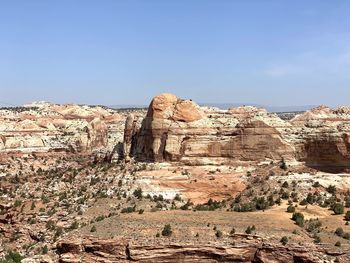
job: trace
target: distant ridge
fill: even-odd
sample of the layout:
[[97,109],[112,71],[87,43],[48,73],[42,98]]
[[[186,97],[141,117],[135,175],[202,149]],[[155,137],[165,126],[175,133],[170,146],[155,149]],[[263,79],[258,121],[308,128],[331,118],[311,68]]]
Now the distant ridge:
[[[301,112],[309,110],[313,108],[317,107],[317,105],[313,105],[293,106],[269,106],[251,103],[199,103],[200,106],[207,106],[216,107],[220,109],[226,109],[234,107],[244,106],[254,106],[259,108],[263,108],[269,111],[270,112]],[[146,105],[124,104],[120,105],[108,105],[107,107],[114,109],[136,108],[148,108],[148,106]]]
[[201,106],[209,106],[216,107],[222,109],[226,109],[234,107],[244,106],[254,106],[259,108],[263,108],[270,112],[300,112],[309,110],[313,108],[317,107],[317,105],[312,105],[292,106],[272,106],[262,105],[251,103],[200,103]]
[[120,105],[106,105],[106,107],[113,109],[133,109],[131,108],[141,109],[148,108],[148,106],[144,105],[127,104],[122,104]]
[[[200,106],[207,106],[216,107],[220,109],[226,109],[234,107],[244,106],[254,106],[259,108],[263,108],[269,111],[270,112],[301,112],[309,110],[318,106],[319,105],[314,105],[292,106],[269,106],[251,103],[199,103]],[[135,104],[119,104],[115,105],[100,105],[98,106],[106,107],[113,109],[147,109],[149,105]],[[3,102],[0,102],[0,107],[20,107],[22,106],[7,103]],[[98,105],[89,105],[92,106],[96,106]]]

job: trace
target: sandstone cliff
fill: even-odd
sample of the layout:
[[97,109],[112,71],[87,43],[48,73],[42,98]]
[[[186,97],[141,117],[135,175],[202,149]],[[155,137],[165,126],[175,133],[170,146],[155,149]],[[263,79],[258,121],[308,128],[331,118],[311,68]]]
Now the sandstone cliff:
[[289,121],[281,119],[275,114],[253,107],[240,107],[227,110],[221,110],[213,108],[200,107],[191,100],[182,100],[171,94],[161,94],[152,100],[145,118],[139,119],[133,117],[127,118],[124,136],[124,147],[125,155],[134,157],[142,161],[178,161],[188,164],[230,164],[245,161],[279,161],[283,159],[296,162],[304,162],[308,165],[322,169],[344,170],[350,167],[349,143],[350,129],[350,108],[343,107],[335,110],[325,107],[320,107],[301,114]]
[[61,105],[46,103],[34,103],[23,107],[13,108],[4,108],[0,109],[0,154],[19,153],[19,154],[28,153],[69,152],[77,153],[104,152],[112,152],[117,143],[123,141],[124,124],[126,116],[110,109],[81,105],[72,105],[74,104]]

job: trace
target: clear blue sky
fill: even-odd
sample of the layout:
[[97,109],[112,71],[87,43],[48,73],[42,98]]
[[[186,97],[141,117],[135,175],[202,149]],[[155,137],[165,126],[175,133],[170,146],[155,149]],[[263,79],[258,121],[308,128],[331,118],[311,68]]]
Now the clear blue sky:
[[200,102],[215,102],[219,103],[234,102],[255,103],[269,105],[303,105],[308,104],[349,105],[350,99],[350,0],[310,0],[274,0],[211,0],[157,0],[132,1],[104,0],[50,0],[2,0],[0,6],[0,101],[15,104],[21,104],[36,100],[45,100],[62,103],[69,102],[112,105],[121,104],[147,104],[152,97],[161,92],[169,92]]

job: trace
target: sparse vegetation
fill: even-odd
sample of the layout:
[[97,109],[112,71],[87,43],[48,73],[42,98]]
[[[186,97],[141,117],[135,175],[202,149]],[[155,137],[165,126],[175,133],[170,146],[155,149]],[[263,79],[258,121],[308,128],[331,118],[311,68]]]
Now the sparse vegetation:
[[304,225],[304,216],[303,214],[299,212],[295,212],[294,214],[293,212],[292,220],[295,221],[295,222],[298,226],[303,227]]
[[339,215],[344,213],[344,208],[343,204],[339,203],[336,203],[333,207],[333,213],[334,211],[335,215]]
[[286,244],[287,246],[288,240],[289,242],[288,237],[284,236],[283,236],[280,241],[282,244],[283,245],[285,246]]
[[162,235],[163,236],[168,237],[172,235],[172,229],[170,225],[171,224],[166,224],[163,229],[161,233]]

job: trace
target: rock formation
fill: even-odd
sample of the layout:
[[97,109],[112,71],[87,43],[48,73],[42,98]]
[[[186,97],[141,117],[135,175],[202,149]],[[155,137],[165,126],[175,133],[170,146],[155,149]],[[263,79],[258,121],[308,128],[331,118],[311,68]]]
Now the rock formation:
[[[236,262],[258,262],[262,263],[279,262],[287,263],[298,262],[302,263],[331,262],[336,258],[328,255],[330,252],[313,246],[307,247],[284,246],[269,244],[256,237],[250,236],[246,243],[238,245],[210,244],[204,245],[175,244],[165,244],[161,245],[151,244],[135,244],[131,241],[120,238],[110,239],[99,239],[91,237],[87,237],[75,240],[67,240],[63,241],[58,244],[58,254],[60,254],[60,263],[84,262],[88,263],[93,262],[150,262],[148,263],[157,262]],[[348,254],[342,253],[338,259],[345,260],[339,262],[345,262],[350,259]]]
[[279,161],[283,158],[292,161],[304,162],[309,166],[327,169],[343,170],[350,167],[350,138],[350,108],[344,107],[335,110],[322,106],[307,112],[298,115],[289,121],[280,119],[277,114],[269,113],[265,110],[254,107],[240,107],[227,110],[221,110],[213,108],[200,107],[190,100],[182,100],[171,94],[162,94],[153,98],[146,116],[143,120],[132,118],[127,119],[124,137],[124,154],[142,161],[154,161],[158,162],[167,161],[178,161],[188,164],[231,164],[235,162],[250,161],[256,162],[267,161]]
[[216,109],[201,108],[192,101],[177,99],[174,95],[162,94],[153,99],[149,108],[147,116],[143,119],[141,127],[135,127],[131,132],[130,125],[126,127],[125,141],[129,146],[130,150],[129,154],[141,160],[160,161],[182,161],[193,164],[205,162],[218,163],[236,161],[262,161],[266,159],[277,160],[283,158],[293,158],[294,147],[283,139],[280,130],[291,125],[279,119],[276,115],[270,114],[263,110],[252,107],[243,107],[224,111]]
[[123,141],[124,125],[126,113],[119,113],[111,109],[81,105],[68,104],[64,105],[60,105],[41,102],[15,108],[4,108],[0,109],[0,154],[47,153],[67,152],[82,153],[101,152],[103,153],[112,152],[116,144]]
[[290,121],[294,127],[299,128],[299,133],[302,140],[302,144],[299,143],[298,153],[302,160],[305,161],[308,166],[318,167],[320,169],[330,169],[334,171],[341,171],[350,167],[350,146],[349,142],[350,126],[350,108],[346,107],[342,107],[338,109],[333,110],[325,106],[321,106],[294,117],[291,121]]

